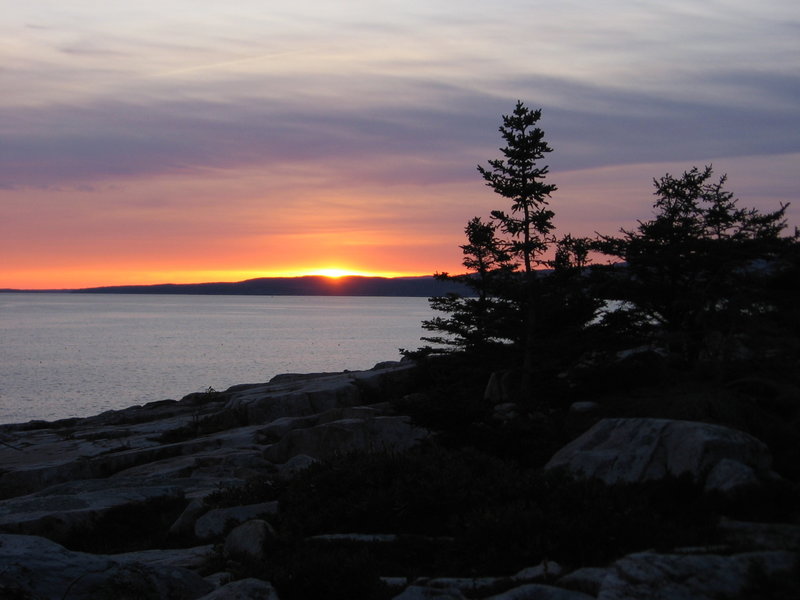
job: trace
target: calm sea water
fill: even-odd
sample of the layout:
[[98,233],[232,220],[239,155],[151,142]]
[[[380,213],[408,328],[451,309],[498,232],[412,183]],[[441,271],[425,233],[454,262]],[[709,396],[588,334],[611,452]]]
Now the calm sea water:
[[400,359],[399,349],[420,347],[421,321],[433,315],[425,298],[214,296],[48,294],[0,294],[0,423],[84,416],[167,398],[176,398],[211,387],[221,391],[234,384],[263,382],[280,373],[354,370],[370,368],[380,361]]

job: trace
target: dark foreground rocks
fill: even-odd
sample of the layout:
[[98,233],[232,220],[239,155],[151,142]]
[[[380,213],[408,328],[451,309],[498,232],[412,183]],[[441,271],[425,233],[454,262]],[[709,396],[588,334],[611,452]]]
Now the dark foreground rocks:
[[0,572],[0,598],[97,598],[130,597],[192,599],[201,597],[214,590],[214,586],[187,568],[165,564],[153,564],[145,557],[114,557],[69,551],[57,544],[41,537],[2,534],[0,538],[0,558],[2,565]]
[[[293,549],[272,527],[283,515],[280,503],[235,496],[254,482],[265,487],[292,480],[311,465],[353,452],[397,455],[435,438],[435,434],[417,425],[386,401],[420,393],[420,374],[412,362],[382,364],[367,372],[281,376],[268,383],[237,386],[221,393],[213,391],[81,419],[0,427],[0,599],[166,598],[264,598],[277,600],[280,595],[262,569],[277,546]],[[543,599],[746,598],[773,585],[778,598],[799,588],[800,526],[784,523],[759,523],[730,519],[718,524],[719,537],[713,546],[648,548],[587,569],[546,560],[513,573],[453,572],[449,577],[379,573],[379,596],[367,591],[350,597]],[[769,452],[761,441],[739,431],[716,425],[665,419],[604,419],[553,455],[546,469],[616,484],[685,476],[712,493],[726,495],[781,481],[771,469]],[[313,543],[345,544],[355,555],[382,546],[414,547],[415,541],[389,530],[379,534],[354,531],[313,537]],[[347,556],[317,577],[333,578],[348,567]],[[227,489],[225,506],[209,500]],[[401,516],[409,507],[391,506]]]
[[704,423],[662,419],[630,418],[626,419],[605,419],[555,454],[546,468],[565,467],[584,476],[597,478],[609,484],[660,479],[669,475],[678,476],[686,474],[696,481],[703,483],[706,490],[727,492],[740,488],[759,484],[763,480],[778,477],[770,470],[771,456],[765,444],[745,433],[722,426]]

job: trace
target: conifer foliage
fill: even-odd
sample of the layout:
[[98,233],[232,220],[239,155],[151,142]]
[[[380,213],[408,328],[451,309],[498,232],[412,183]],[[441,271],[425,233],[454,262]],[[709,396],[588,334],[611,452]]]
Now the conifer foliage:
[[530,275],[534,268],[542,263],[539,258],[548,250],[553,223],[554,212],[548,208],[550,195],[558,188],[544,181],[549,169],[538,164],[552,149],[544,139],[544,132],[537,126],[542,110],[531,110],[518,100],[512,115],[503,115],[503,123],[499,130],[507,145],[499,149],[505,158],[488,161],[489,168],[478,166],[478,170],[494,192],[511,201],[511,214],[501,210],[492,211],[492,217],[499,225],[500,230],[511,237],[507,247],[512,255],[522,261],[526,275]]
[[422,340],[440,344],[451,345],[471,351],[483,351],[494,345],[513,341],[516,335],[510,328],[504,326],[513,310],[508,301],[497,297],[498,290],[508,285],[509,278],[514,269],[510,256],[503,248],[503,244],[496,236],[496,225],[476,217],[469,221],[465,229],[467,243],[461,246],[464,256],[463,265],[469,270],[469,274],[452,276],[446,273],[436,275],[441,279],[461,282],[473,290],[477,297],[463,297],[457,294],[430,298],[432,309],[450,315],[446,317],[436,317],[423,323],[423,328],[430,331],[437,331],[445,335],[426,337]]
[[[743,207],[726,187],[726,175],[715,179],[712,167],[692,168],[679,176],[667,175],[655,180],[654,216],[617,236],[599,235],[592,240],[565,235],[556,238],[550,199],[557,186],[545,181],[549,168],[540,162],[551,150],[538,124],[541,114],[518,101],[512,114],[503,116],[499,130],[506,145],[500,149],[502,157],[477,168],[487,185],[510,203],[510,210],[492,210],[489,222],[474,217],[465,228],[467,243],[461,246],[467,275],[438,275],[468,285],[476,297],[451,296],[430,299],[433,308],[445,314],[422,323],[425,329],[442,334],[423,339],[478,353],[510,348],[516,367],[522,367],[523,389],[533,373],[543,373],[547,361],[571,362],[583,353],[635,347],[648,344],[681,365],[694,366],[704,361],[724,364],[743,337],[764,337],[753,329],[778,318],[795,327],[781,315],[798,312],[787,308],[787,298],[795,298],[799,233],[785,237],[787,203],[770,213]],[[589,256],[600,254],[610,257],[612,265],[590,265]]]
[[625,320],[642,334],[655,335],[671,351],[689,364],[694,364],[703,353],[707,356],[715,351],[708,345],[715,338],[719,347],[731,347],[721,339],[739,334],[758,314],[772,309],[764,296],[766,280],[773,275],[780,258],[797,238],[780,236],[786,225],[785,214],[788,204],[782,205],[775,211],[763,213],[753,208],[742,208],[732,193],[725,189],[727,176],[714,180],[712,166],[701,169],[694,167],[677,177],[667,174],[654,182],[655,189],[654,218],[639,223],[635,230],[622,229],[620,236],[599,236],[594,248],[618,260],[616,270],[625,276],[608,279],[616,283],[605,293],[609,298],[624,301],[623,307],[614,317],[618,322]]
[[[434,318],[423,323],[425,329],[446,334],[422,339],[470,350],[486,350],[500,344],[510,344],[516,349],[526,372],[532,370],[538,337],[566,317],[575,318],[578,312],[561,310],[565,296],[553,293],[556,279],[543,276],[538,268],[551,266],[560,276],[557,281],[560,290],[587,262],[588,241],[565,236],[559,241],[554,236],[553,212],[550,207],[550,197],[557,187],[544,181],[550,170],[539,162],[552,150],[544,138],[544,132],[538,126],[542,110],[531,110],[518,100],[512,114],[503,116],[499,130],[506,145],[500,149],[503,158],[488,161],[488,166],[478,166],[479,173],[494,192],[510,202],[510,210],[492,210],[489,223],[475,217],[465,228],[468,243],[461,246],[468,274],[455,276],[440,274],[440,278],[458,281],[473,289],[478,298],[466,298],[456,295],[431,299],[432,307],[448,316]],[[580,319],[590,318],[594,310],[590,309],[588,314],[583,309]],[[554,247],[556,260],[545,258]],[[539,313],[546,318],[537,320]]]

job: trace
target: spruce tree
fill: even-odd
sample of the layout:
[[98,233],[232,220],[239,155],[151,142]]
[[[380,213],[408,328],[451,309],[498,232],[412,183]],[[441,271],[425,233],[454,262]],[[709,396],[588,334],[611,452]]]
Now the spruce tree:
[[499,130],[506,143],[500,150],[505,158],[488,161],[488,168],[479,165],[478,170],[494,192],[511,201],[511,214],[501,210],[492,211],[492,217],[499,225],[500,230],[510,236],[509,250],[511,255],[521,260],[526,276],[531,276],[535,267],[542,264],[540,257],[546,252],[552,240],[549,235],[554,228],[552,220],[555,213],[548,208],[550,195],[558,188],[554,185],[543,182],[549,170],[547,166],[539,166],[538,162],[552,150],[544,139],[544,133],[537,125],[541,115],[541,109],[531,110],[518,101],[512,115],[503,115]]
[[[717,354],[714,360],[723,360],[724,341],[741,332],[748,321],[768,307],[764,297],[764,281],[774,263],[797,238],[783,238],[780,234],[786,226],[785,213],[788,205],[782,205],[775,211],[763,213],[753,208],[741,208],[733,194],[725,189],[726,175],[714,181],[712,166],[701,169],[694,167],[678,178],[668,174],[654,182],[656,199],[653,219],[640,222],[635,230],[621,229],[621,236],[600,236],[595,243],[596,249],[621,261],[624,266],[616,269],[606,296],[624,302],[623,308],[608,317],[627,325],[629,330],[656,336],[687,365],[696,363],[701,354]],[[711,343],[714,337],[718,340],[716,351]]]
[[518,101],[512,114],[503,116],[499,130],[507,145],[499,149],[503,157],[478,168],[486,183],[499,195],[510,201],[510,210],[492,210],[489,223],[475,217],[466,226],[467,244],[461,246],[468,274],[457,276],[443,274],[438,277],[459,281],[472,289],[477,297],[467,298],[455,294],[431,299],[431,307],[445,315],[423,322],[425,329],[446,334],[422,339],[473,352],[492,351],[494,357],[508,354],[496,350],[511,350],[515,359],[502,363],[507,367],[522,367],[520,391],[523,397],[530,396],[535,362],[539,371],[547,369],[545,363],[551,362],[552,348],[567,345],[580,348],[581,344],[574,342],[595,314],[598,303],[589,293],[584,273],[588,263],[589,241],[567,235],[557,240],[554,235],[553,212],[549,207],[550,196],[557,186],[545,182],[549,167],[539,163],[551,149],[538,125],[542,110],[531,110]]
[[460,282],[474,291],[474,296],[465,297],[454,293],[430,299],[431,308],[439,312],[446,313],[448,317],[438,317],[422,322],[425,330],[443,332],[445,336],[423,337],[422,340],[479,353],[498,343],[506,343],[514,340],[515,328],[503,326],[508,320],[507,316],[511,311],[507,301],[499,297],[498,292],[513,270],[509,256],[496,236],[496,226],[476,217],[469,221],[465,229],[467,243],[460,246],[464,255],[463,264],[470,272],[461,275],[437,274],[437,279]]
[[495,209],[491,214],[500,231],[508,236],[506,246],[510,256],[520,262],[523,269],[523,287],[521,314],[523,337],[523,368],[528,378],[532,369],[535,346],[537,279],[536,267],[547,264],[543,257],[553,242],[552,236],[554,212],[549,208],[549,198],[557,187],[544,181],[549,171],[548,166],[540,166],[539,162],[552,150],[545,140],[543,131],[537,125],[541,117],[541,109],[531,110],[519,101],[510,115],[503,115],[499,130],[507,145],[500,148],[503,158],[488,161],[488,167],[478,166],[478,170],[494,192],[510,201],[510,212]]

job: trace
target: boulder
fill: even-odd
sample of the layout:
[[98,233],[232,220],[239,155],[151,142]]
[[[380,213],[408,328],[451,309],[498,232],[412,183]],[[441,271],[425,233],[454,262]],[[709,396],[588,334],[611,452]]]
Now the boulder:
[[228,583],[216,590],[197,600],[279,600],[278,594],[270,583],[254,578],[248,578]]
[[[783,574],[790,576],[797,569],[800,554],[778,551],[739,554],[727,556],[715,555],[673,555],[650,553],[640,553],[627,556],[617,561],[608,576],[602,580],[598,600],[639,600],[643,598],[655,600],[733,598],[753,598],[764,597],[760,585]],[[774,597],[791,597],[787,595],[778,595]]]
[[717,425],[695,422],[662,419],[633,418],[629,419],[603,419],[588,431],[557,452],[546,465],[547,469],[563,467],[573,472],[611,484],[659,479],[671,475],[689,474],[697,481],[705,484],[708,490],[728,491],[740,485],[749,485],[765,476],[774,476],[769,469],[771,459],[767,447],[757,439],[743,432]]
[[205,580],[213,585],[215,590],[220,588],[229,583],[233,581],[235,577],[232,573],[225,571],[218,571],[218,572],[208,575],[204,577]]
[[502,577],[437,577],[435,578],[421,578],[414,582],[415,585],[427,588],[433,588],[447,590],[457,590],[468,597],[478,597],[483,596],[502,585],[507,583],[507,579]]
[[192,535],[194,531],[195,524],[198,518],[204,514],[208,509],[203,498],[194,498],[189,503],[181,514],[171,526],[168,532],[171,537],[184,537]]
[[209,540],[221,536],[227,531],[240,524],[258,517],[277,514],[278,510],[278,501],[262,503],[210,510],[197,520],[194,527],[195,536],[201,540]]
[[439,588],[416,585],[412,585],[407,588],[401,593],[393,598],[393,600],[467,600],[458,588]]
[[565,588],[585,593],[595,597],[599,594],[602,583],[612,570],[608,568],[592,567],[585,567],[576,570],[558,579],[557,583],[559,587]]
[[594,600],[594,597],[580,592],[547,585],[534,583],[517,587],[497,595],[492,596],[485,600]]
[[523,569],[517,573],[511,578],[517,581],[522,581],[529,582],[543,580],[549,580],[557,578],[562,574],[563,570],[559,563],[552,561],[544,561],[536,566]]
[[226,558],[245,563],[260,563],[264,561],[266,556],[265,550],[275,537],[275,533],[272,527],[265,521],[256,519],[245,522],[233,529],[225,539],[224,548],[224,554]]
[[408,417],[380,417],[369,419],[350,418],[322,424],[306,429],[293,429],[281,441],[266,448],[264,452],[265,458],[277,464],[285,463],[293,457],[299,455],[304,455],[317,459],[323,459],[342,453],[357,451],[401,451],[411,448],[429,436],[428,431],[412,425]]
[[725,493],[748,487],[759,485],[762,482],[757,473],[751,466],[737,460],[728,458],[722,458],[717,464],[713,466],[706,476],[705,481],[705,488],[708,490],[713,490]]
[[299,454],[292,457],[286,462],[279,467],[279,473],[282,478],[289,479],[320,461],[304,454]]
[[68,598],[72,600],[90,600],[100,598],[125,597],[193,599],[212,591],[212,585],[189,570],[173,566],[159,566],[123,560],[116,560],[113,556],[88,554],[70,551],[55,543],[40,537],[0,534],[0,588],[8,597],[25,598]]

